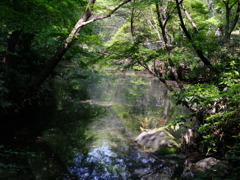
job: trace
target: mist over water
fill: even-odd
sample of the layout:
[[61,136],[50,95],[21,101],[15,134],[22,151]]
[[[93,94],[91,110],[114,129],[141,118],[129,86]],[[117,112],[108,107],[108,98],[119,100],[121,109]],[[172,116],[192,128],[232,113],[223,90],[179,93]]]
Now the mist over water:
[[[40,179],[69,179],[70,178],[82,180],[94,179],[98,180],[127,179],[169,179],[180,176],[184,173],[183,168],[183,163],[173,159],[159,160],[147,153],[137,146],[134,140],[141,132],[140,127],[148,129],[155,128],[166,125],[180,115],[186,113],[186,109],[180,106],[176,106],[167,89],[154,78],[145,76],[136,76],[133,71],[125,73],[88,73],[82,78],[76,79],[71,83],[60,81],[56,81],[55,96],[42,110],[28,117],[32,122],[41,122],[35,126],[39,130],[32,128],[14,138],[11,143],[20,145],[13,151],[25,151],[26,155],[17,157],[13,156],[4,159],[4,163],[9,162],[15,171],[6,171],[6,177],[11,177],[16,178],[20,172],[23,179],[35,178]],[[13,167],[21,167],[19,170]],[[55,103],[50,104],[51,101]]]
[[101,76],[96,83],[91,84],[88,89],[89,99],[80,102],[84,104],[90,104],[93,106],[100,106],[105,108],[106,114],[100,118],[96,117],[94,121],[89,126],[89,132],[96,138],[88,144],[89,150],[87,153],[77,152],[74,156],[73,163],[68,168],[71,173],[80,179],[141,179],[145,177],[150,177],[156,179],[163,177],[172,177],[178,165],[176,162],[161,162],[140,151],[133,146],[133,140],[140,132],[139,127],[144,119],[156,119],[154,123],[148,126],[159,127],[159,122],[162,118],[165,122],[175,118],[174,113],[184,113],[183,107],[169,107],[175,104],[169,96],[168,90],[155,79],[147,77],[137,77],[132,73],[128,74],[108,75]]

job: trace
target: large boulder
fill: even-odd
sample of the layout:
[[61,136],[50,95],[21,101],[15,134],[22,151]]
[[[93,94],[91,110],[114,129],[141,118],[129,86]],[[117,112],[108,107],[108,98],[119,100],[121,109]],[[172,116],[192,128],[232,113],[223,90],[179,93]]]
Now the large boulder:
[[163,154],[170,154],[176,152],[179,147],[179,145],[176,140],[166,129],[167,128],[157,128],[159,129],[155,129],[147,131],[142,132],[135,140],[138,144],[142,146],[145,150],[147,150],[151,152],[157,152]]

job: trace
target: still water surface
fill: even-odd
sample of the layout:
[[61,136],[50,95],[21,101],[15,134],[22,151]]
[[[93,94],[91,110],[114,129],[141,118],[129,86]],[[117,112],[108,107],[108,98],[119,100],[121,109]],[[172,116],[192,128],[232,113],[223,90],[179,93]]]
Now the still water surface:
[[178,179],[184,176],[183,165],[181,161],[170,159],[161,160],[142,150],[134,144],[134,138],[141,132],[139,127],[146,128],[155,128],[164,125],[187,111],[183,108],[175,105],[167,89],[154,78],[145,76],[137,76],[132,72],[117,74],[99,74],[83,75],[77,80],[70,82],[65,82],[59,81],[56,90],[56,95],[54,103],[54,108],[48,109],[44,109],[48,112],[42,112],[44,116],[44,127],[37,137],[33,137],[33,141],[29,140],[29,144],[25,139],[25,152],[30,152],[29,156],[24,157],[24,166],[15,171],[23,177],[27,177],[35,179],[69,179],[90,180],[147,179]]

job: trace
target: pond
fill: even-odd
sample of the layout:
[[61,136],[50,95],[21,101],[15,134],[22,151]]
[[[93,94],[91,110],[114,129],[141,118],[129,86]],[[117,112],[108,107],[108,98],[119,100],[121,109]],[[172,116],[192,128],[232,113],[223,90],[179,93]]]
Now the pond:
[[133,72],[117,73],[84,73],[80,72],[79,77],[69,81],[64,81],[61,79],[56,79],[54,91],[54,97],[49,98],[44,107],[40,110],[34,110],[31,116],[25,114],[21,117],[37,123],[22,130],[17,131],[14,137],[4,138],[4,144],[0,146],[0,177],[4,177],[4,179],[77,179],[81,180],[94,179],[98,180],[127,179],[175,179],[183,178],[187,172],[185,172],[183,162],[172,158],[167,158],[163,159],[145,151],[138,146],[134,141],[137,135],[141,133],[141,129],[151,129],[166,125],[177,117],[187,113],[186,109],[180,106],[176,106],[167,89],[156,79],[148,76],[144,74],[140,76]]

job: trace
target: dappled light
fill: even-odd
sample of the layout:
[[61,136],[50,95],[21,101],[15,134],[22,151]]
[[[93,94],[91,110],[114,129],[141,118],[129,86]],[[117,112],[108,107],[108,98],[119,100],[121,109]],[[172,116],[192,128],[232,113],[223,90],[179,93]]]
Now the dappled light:
[[0,7],[0,179],[8,180],[49,179],[77,179],[81,180],[96,179],[143,179],[238,179],[240,172],[240,113],[239,108],[240,98],[239,94],[240,86],[240,0],[234,0],[75,0],[1,0]]

